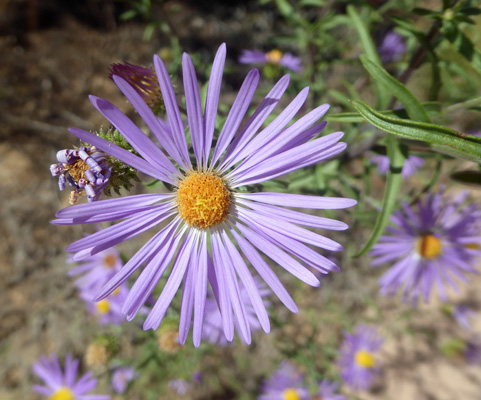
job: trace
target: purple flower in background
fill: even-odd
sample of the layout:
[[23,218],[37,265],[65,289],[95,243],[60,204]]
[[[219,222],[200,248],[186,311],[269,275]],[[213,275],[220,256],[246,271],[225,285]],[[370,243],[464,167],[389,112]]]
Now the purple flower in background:
[[432,290],[435,285],[442,301],[447,301],[445,285],[457,290],[453,277],[466,281],[465,273],[475,273],[474,267],[477,256],[481,255],[480,247],[481,215],[479,207],[474,203],[463,205],[468,192],[463,192],[453,200],[449,198],[443,200],[442,191],[437,194],[430,193],[424,202],[420,201],[416,212],[406,203],[390,217],[395,226],[387,228],[388,235],[381,237],[378,243],[373,248],[371,255],[375,258],[372,265],[377,266],[384,263],[393,264],[388,272],[380,279],[381,293],[392,295],[403,286],[404,301],[407,301],[411,296],[413,304],[417,303],[419,296],[423,296],[427,302]]
[[[418,171],[417,170],[423,167],[425,163],[424,159],[420,157],[414,156],[409,156],[405,161],[402,171],[403,178],[408,178]],[[390,168],[389,157],[382,155],[375,155],[370,158],[370,163],[376,165],[380,174],[386,175]]]
[[394,31],[389,31],[383,38],[378,50],[381,60],[385,63],[399,60],[406,50],[405,42],[403,37]]
[[111,386],[114,391],[119,394],[123,394],[126,390],[128,384],[139,376],[139,375],[133,368],[129,367],[120,367],[115,369],[112,375],[111,382]]
[[345,395],[337,394],[339,387],[339,382],[331,382],[325,378],[320,384],[318,392],[314,396],[311,400],[345,400]]
[[383,338],[380,336],[375,328],[371,326],[360,325],[355,328],[354,333],[345,332],[344,342],[341,344],[338,364],[341,370],[341,376],[344,382],[353,389],[367,390],[374,382],[376,376],[380,374],[378,356],[378,352],[383,342]]
[[292,70],[294,72],[298,73],[302,71],[301,60],[300,58],[296,57],[289,53],[283,53],[279,50],[275,49],[266,53],[250,50],[243,50],[239,58],[239,62],[242,64],[264,64],[281,65]]
[[466,341],[466,346],[464,354],[466,362],[469,364],[474,365],[481,365],[481,342],[480,338],[476,337],[475,338],[467,342]]
[[263,330],[269,333],[270,325],[264,303],[242,254],[249,260],[253,267],[270,288],[291,311],[297,312],[297,307],[259,251],[302,281],[313,286],[319,286],[319,281],[309,268],[325,273],[340,270],[335,264],[312,249],[307,244],[331,251],[342,251],[342,245],[300,226],[337,230],[347,229],[345,223],[284,208],[341,209],[357,204],[355,200],[268,192],[251,193],[237,190],[242,186],[257,184],[329,158],[343,151],[347,145],[339,141],[344,133],[338,132],[316,138],[327,124],[318,121],[328,109],[328,105],[319,106],[289,126],[291,120],[304,104],[308,91],[306,87],[266,128],[261,128],[287,88],[289,76],[282,77],[237,134],[259,81],[257,69],[249,72],[230,111],[214,147],[213,139],[226,50],[224,43],[218,50],[212,69],[203,114],[199,89],[193,64],[189,56],[184,53],[182,62],[187,115],[193,151],[192,161],[173,87],[164,63],[155,55],[154,62],[165,104],[170,130],[165,129],[137,92],[121,77],[113,76],[114,81],[165,148],[159,148],[132,121],[110,102],[91,96],[92,103],[118,130],[140,155],[135,155],[80,129],[70,129],[71,133],[140,171],[175,187],[174,192],[138,195],[69,207],[58,212],[54,224],[79,224],[123,220],[116,224],[79,240],[67,247],[77,261],[116,245],[156,226],[163,226],[97,294],[95,301],[103,300],[138,270],[143,267],[122,308],[128,319],[133,319],[164,274],[169,275],[161,294],[144,323],[144,329],[158,329],[176,293],[183,282],[179,332],[179,343],[185,343],[193,319],[193,340],[196,347],[200,344],[208,283],[219,303],[226,339],[232,341],[236,324],[243,342],[251,343],[251,332],[245,306],[240,294],[239,281],[245,288]]
[[89,202],[97,200],[102,192],[107,186],[111,173],[111,166],[108,164],[105,153],[92,146],[85,147],[83,146],[76,150],[66,149],[57,152],[57,157],[58,163],[50,166],[51,175],[59,177],[59,190],[64,191],[67,182],[73,189],[70,196],[70,205],[75,204],[79,196],[85,193]]
[[309,392],[303,385],[303,377],[292,365],[285,361],[281,363],[279,368],[271,377],[271,378],[265,381],[262,388],[262,393],[258,399],[261,400],[309,400]]
[[473,310],[469,307],[465,305],[458,305],[454,307],[453,312],[453,316],[461,328],[467,331],[471,330],[470,329],[470,320],[474,315],[475,314]]
[[[212,291],[208,291],[207,300],[206,298],[203,331],[203,337],[209,342],[221,346],[225,346],[228,342],[223,332],[223,324],[221,315],[214,295]],[[255,310],[249,299],[249,294],[245,287],[240,283],[240,300],[245,304],[246,317],[252,333],[261,329]],[[270,291],[257,275],[254,279],[257,291],[263,300],[264,305],[267,307],[271,304],[265,298],[270,295]]]
[[122,307],[126,299],[128,298],[129,290],[125,285],[121,285],[116,289],[107,297],[95,303],[92,299],[98,291],[97,287],[86,289],[82,288],[80,294],[80,298],[84,300],[90,313],[98,318],[99,323],[103,325],[111,324],[116,325],[122,324],[126,321],[126,317],[122,312]]
[[126,62],[118,63],[111,64],[109,78],[113,80],[113,76],[118,76],[128,82],[132,87],[149,106],[154,109],[154,110],[163,105],[162,95],[156,73],[152,69],[133,64]]
[[169,387],[173,390],[180,396],[185,396],[188,392],[190,388],[190,383],[183,379],[177,379],[169,381]]
[[108,249],[87,257],[80,263],[69,271],[68,276],[74,276],[81,275],[75,282],[76,286],[80,289],[91,291],[92,290],[98,290],[122,268],[123,263],[116,248],[113,247]]
[[33,371],[45,384],[45,386],[35,385],[32,388],[35,392],[48,397],[48,400],[109,400],[111,396],[105,395],[101,395],[85,394],[95,389],[97,383],[97,379],[93,378],[90,371],[77,380],[77,375],[79,363],[79,359],[72,359],[72,355],[68,354],[65,360],[65,367],[63,372],[56,355],[52,355],[49,361],[44,355],[38,361],[33,364]]

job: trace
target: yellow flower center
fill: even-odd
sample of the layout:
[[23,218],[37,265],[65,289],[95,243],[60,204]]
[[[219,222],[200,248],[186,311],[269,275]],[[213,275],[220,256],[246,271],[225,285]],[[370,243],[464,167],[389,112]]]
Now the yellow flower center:
[[375,363],[375,359],[373,355],[367,351],[361,350],[355,354],[355,362],[360,366],[366,368],[370,368],[374,367]]
[[224,221],[228,214],[228,210],[230,203],[230,194],[223,180],[219,177],[212,174],[195,172],[187,176],[180,184],[177,193],[177,202],[180,216],[190,225],[199,228],[204,229],[218,224]]
[[416,250],[423,258],[430,259],[437,257],[438,255],[442,253],[442,244],[439,238],[429,234],[418,238],[416,245]]
[[266,53],[266,58],[268,62],[274,64],[278,64],[279,62],[282,58],[283,57],[283,53],[279,50],[278,49],[274,49]]
[[292,388],[287,388],[289,389],[286,389],[282,392],[283,400],[300,400],[301,398],[297,390]]
[[113,254],[108,254],[103,260],[105,267],[109,268],[113,268],[115,265],[117,261],[117,257]]
[[106,299],[104,299],[96,303],[96,308],[98,313],[102,315],[107,314],[110,310],[110,304],[108,300]]
[[478,250],[480,249],[480,245],[476,243],[469,243],[464,246],[468,249]]
[[65,387],[61,387],[61,388],[57,390],[54,394],[49,397],[48,400],[75,400],[75,396],[74,394],[69,388]]

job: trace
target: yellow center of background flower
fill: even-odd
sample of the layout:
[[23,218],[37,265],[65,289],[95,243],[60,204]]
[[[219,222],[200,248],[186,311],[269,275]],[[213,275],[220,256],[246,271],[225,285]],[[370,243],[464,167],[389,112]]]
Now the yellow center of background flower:
[[117,257],[116,256],[112,254],[108,254],[104,259],[103,261],[105,266],[108,268],[113,268],[115,265],[117,261]]
[[416,248],[418,252],[423,258],[430,259],[437,257],[442,251],[442,245],[440,239],[432,235],[424,235],[418,239],[416,244]]
[[75,400],[75,396],[74,394],[69,388],[65,387],[61,387],[61,388],[48,398],[48,400]]
[[108,300],[106,299],[104,299],[96,303],[96,308],[98,313],[102,315],[103,315],[109,312],[110,310],[110,304]]
[[274,64],[278,64],[282,58],[283,57],[283,53],[279,50],[278,49],[274,49],[266,53],[266,58],[268,62]]
[[476,243],[468,243],[470,244],[466,244],[465,247],[469,249],[478,250],[480,249],[480,245]]
[[375,363],[375,361],[374,356],[370,353],[366,351],[362,350],[359,350],[355,355],[355,362],[360,366],[366,368],[370,368],[374,367]]
[[300,396],[297,390],[295,389],[289,388],[285,390],[282,392],[283,400],[300,400]]
[[180,183],[177,193],[177,202],[180,216],[190,225],[199,228],[204,229],[218,224],[225,220],[228,214],[228,210],[230,203],[230,194],[221,178],[211,174],[194,172]]

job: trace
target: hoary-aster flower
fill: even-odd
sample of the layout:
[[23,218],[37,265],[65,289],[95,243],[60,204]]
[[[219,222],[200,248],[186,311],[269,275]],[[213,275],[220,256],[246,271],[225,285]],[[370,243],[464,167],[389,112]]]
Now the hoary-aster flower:
[[338,363],[341,370],[341,377],[346,384],[354,389],[368,390],[374,382],[376,376],[380,374],[378,352],[383,342],[383,338],[378,333],[375,327],[364,325],[358,325],[352,334],[348,332],[344,333],[345,337],[340,349],[339,359]]
[[[70,276],[80,276],[76,279],[75,284],[80,290],[98,290],[122,268],[123,264],[118,251],[115,247],[112,247],[86,258],[78,265],[70,270],[68,274]],[[71,258],[69,258],[69,262],[71,262]]]
[[[425,165],[425,160],[420,157],[410,155],[405,161],[402,170],[402,174],[403,178],[408,178],[417,172],[421,168]],[[370,163],[376,165],[380,174],[386,175],[389,170],[390,166],[389,157],[384,155],[377,154],[370,158]]]
[[77,149],[65,149],[57,152],[57,163],[50,166],[51,175],[59,177],[59,190],[64,191],[67,182],[73,189],[70,196],[70,204],[72,205],[76,203],[78,197],[83,194],[86,194],[89,202],[97,200],[102,192],[107,186],[111,173],[112,168],[107,161],[105,154],[97,149],[93,146],[82,146]]
[[415,212],[407,203],[403,204],[402,211],[398,210],[392,215],[391,220],[396,227],[387,227],[388,235],[381,237],[378,244],[374,246],[370,254],[376,258],[371,265],[376,266],[385,263],[392,263],[391,267],[380,280],[381,294],[393,294],[403,287],[404,300],[412,299],[414,305],[421,295],[427,302],[434,286],[443,302],[447,300],[445,287],[457,288],[453,278],[457,278],[466,281],[465,273],[475,273],[474,264],[480,254],[481,212],[476,204],[463,205],[468,192],[463,192],[454,199],[449,198],[443,199],[442,191],[437,194],[430,193],[424,202],[420,201]]
[[264,64],[281,65],[292,70],[294,72],[298,73],[302,71],[301,60],[300,58],[296,57],[289,53],[282,53],[279,49],[274,49],[266,53],[258,51],[250,50],[244,50],[241,54],[238,61],[242,64]]
[[303,377],[289,362],[283,361],[279,368],[269,379],[264,382],[262,389],[262,393],[258,399],[261,400],[309,400],[309,391],[303,386]]
[[43,356],[38,361],[33,364],[33,371],[45,384],[46,386],[34,385],[32,390],[42,395],[47,396],[48,400],[109,400],[111,396],[105,395],[101,395],[85,394],[95,389],[97,383],[97,379],[93,378],[90,371],[77,380],[77,376],[79,360],[75,358],[74,360],[70,354],[66,356],[64,372],[62,369],[56,356],[52,355],[50,360]]
[[303,105],[309,91],[306,87],[266,128],[262,126],[287,88],[289,76],[281,78],[247,122],[240,127],[259,80],[258,70],[249,72],[213,146],[214,133],[226,48],[224,44],[217,51],[203,108],[193,63],[187,54],[183,55],[183,76],[188,125],[193,153],[191,157],[175,93],[165,65],[158,56],[154,56],[154,63],[166,109],[170,129],[166,130],[139,94],[120,76],[112,76],[115,82],[162,145],[162,150],[115,106],[106,100],[91,96],[92,103],[125,137],[140,156],[135,155],[80,129],[70,129],[72,134],[142,172],[173,186],[175,190],[170,193],[136,195],[69,207],[58,212],[55,224],[79,224],[123,220],[117,224],[79,240],[67,247],[77,260],[107,249],[156,226],[163,226],[99,292],[96,301],[105,298],[144,265],[122,309],[130,320],[134,317],[164,274],[169,275],[161,294],[144,323],[144,330],[159,327],[175,294],[183,281],[179,336],[180,343],[184,343],[188,334],[193,313],[193,339],[196,346],[200,344],[208,282],[219,302],[225,335],[228,341],[233,340],[235,320],[243,340],[249,344],[251,335],[244,304],[241,299],[238,278],[246,290],[262,327],[267,333],[270,328],[267,312],[242,253],[260,276],[287,307],[296,313],[297,307],[260,252],[303,281],[313,286],[321,284],[309,268],[325,273],[339,270],[337,265],[306,245],[334,251],[342,251],[342,245],[300,226],[344,231],[348,225],[338,221],[306,214],[286,208],[337,209],[355,205],[355,200],[269,192],[253,193],[241,188],[247,185],[254,185],[329,158],[344,150],[347,144],[339,142],[344,133],[338,132],[316,138],[326,124],[318,121],[328,109],[328,104],[318,107],[288,126],[290,121]]

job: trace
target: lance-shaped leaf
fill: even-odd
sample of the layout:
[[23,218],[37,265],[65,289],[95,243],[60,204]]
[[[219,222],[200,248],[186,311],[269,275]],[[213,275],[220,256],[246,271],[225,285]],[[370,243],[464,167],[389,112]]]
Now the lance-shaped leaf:
[[390,169],[387,174],[385,191],[383,199],[382,208],[378,214],[374,228],[369,239],[356,256],[361,256],[370,250],[377,242],[379,238],[383,233],[396,204],[396,198],[402,182],[402,169],[406,158],[401,149],[399,140],[392,136],[388,136],[386,141],[387,147],[387,154],[389,158],[390,165]]
[[366,121],[383,131],[407,139],[422,141],[430,143],[435,146],[441,151],[479,163],[481,162],[481,138],[463,133],[438,125],[389,117],[377,112],[361,101],[352,101],[353,105]]
[[[347,8],[347,12],[352,21],[352,22],[358,33],[362,45],[367,57],[374,63],[378,65],[382,65],[377,49],[371,37],[368,29],[359,15],[357,10],[351,4]],[[383,108],[387,107],[390,97],[390,93],[381,86],[382,85],[377,84],[375,85],[377,101],[379,108]]]
[[429,117],[421,104],[411,92],[404,85],[389,74],[386,70],[363,55],[361,55],[360,58],[363,65],[375,81],[384,86],[386,90],[390,92],[395,97],[403,104],[410,118],[417,121],[429,123],[430,121]]

